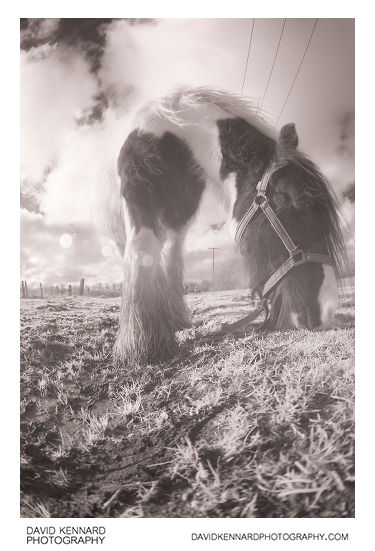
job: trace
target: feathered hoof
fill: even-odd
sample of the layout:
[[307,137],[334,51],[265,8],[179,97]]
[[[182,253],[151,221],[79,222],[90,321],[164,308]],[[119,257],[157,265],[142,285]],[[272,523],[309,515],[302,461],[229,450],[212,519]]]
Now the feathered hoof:
[[181,331],[186,329],[190,329],[192,326],[192,321],[190,320],[191,319],[187,317],[180,320],[176,323],[176,331]]
[[120,366],[130,366],[135,364],[140,365],[152,364],[162,362],[168,360],[176,354],[177,344],[174,333],[172,336],[157,343],[153,342],[142,342],[141,340],[130,343],[124,341],[119,334],[114,347],[114,359],[116,364]]

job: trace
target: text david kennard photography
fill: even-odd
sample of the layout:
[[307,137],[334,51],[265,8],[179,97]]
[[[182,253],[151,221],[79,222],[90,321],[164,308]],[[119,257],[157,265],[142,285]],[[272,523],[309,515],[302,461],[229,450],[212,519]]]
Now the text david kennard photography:
[[58,526],[60,527],[49,526],[39,527],[27,526],[26,530],[27,534],[26,540],[27,544],[40,544],[44,545],[49,544],[103,544],[105,539],[106,528],[102,526]]

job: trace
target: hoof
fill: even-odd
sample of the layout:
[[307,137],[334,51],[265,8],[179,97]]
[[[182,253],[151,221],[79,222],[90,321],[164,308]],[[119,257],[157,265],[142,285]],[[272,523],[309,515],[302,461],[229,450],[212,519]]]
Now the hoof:
[[168,341],[164,341],[144,343],[134,343],[125,345],[121,338],[117,339],[114,349],[114,358],[117,365],[128,365],[139,364],[143,365],[165,361],[169,359],[175,355],[177,346],[177,344],[174,334]]
[[192,326],[192,322],[189,320],[184,320],[177,324],[176,331],[181,331],[186,329],[190,329]]

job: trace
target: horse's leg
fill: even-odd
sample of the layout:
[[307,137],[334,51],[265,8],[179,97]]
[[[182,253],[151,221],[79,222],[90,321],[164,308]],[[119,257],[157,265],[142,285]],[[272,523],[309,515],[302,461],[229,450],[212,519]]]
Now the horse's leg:
[[162,239],[157,237],[152,229],[141,226],[138,231],[133,227],[127,240],[124,259],[124,279],[122,301],[120,312],[120,326],[115,347],[115,355],[118,360],[123,361],[149,362],[156,359],[160,360],[169,356],[173,353],[175,346],[175,335],[174,309],[169,297],[170,291],[164,272],[161,260]]
[[169,230],[163,252],[163,261],[165,274],[170,292],[170,301],[174,319],[174,323],[177,330],[191,327],[190,317],[184,297],[183,278],[183,263],[182,248],[186,233],[186,228],[178,232],[178,231]]
[[[142,362],[163,359],[173,354],[175,347],[175,331],[187,325],[187,315],[182,296],[182,258],[181,251],[184,229],[197,210],[204,185],[201,169],[196,165],[190,149],[181,139],[167,132],[161,138],[140,130],[134,130],[128,137],[119,153],[118,166],[121,183],[121,191],[126,207],[125,221],[127,240],[125,252],[123,297],[120,318],[120,329],[115,349],[117,357],[123,360],[134,360]],[[163,254],[163,245],[167,237],[171,238]]]

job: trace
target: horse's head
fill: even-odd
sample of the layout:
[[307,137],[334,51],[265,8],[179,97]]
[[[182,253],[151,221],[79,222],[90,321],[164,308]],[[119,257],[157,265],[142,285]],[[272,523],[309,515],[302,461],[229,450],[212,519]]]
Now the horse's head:
[[[320,328],[326,326],[334,316],[338,302],[337,282],[335,274],[343,247],[335,199],[329,189],[328,184],[313,163],[297,150],[298,139],[294,124],[288,124],[282,128],[277,140],[273,159],[274,163],[265,194],[269,205],[282,225],[293,244],[306,253],[316,253],[310,257],[320,260],[318,255],[331,260],[332,264],[317,261],[301,263],[293,266],[268,293],[267,297],[271,303],[270,315],[267,326],[274,328]],[[259,209],[251,219],[241,238],[241,248],[248,261],[251,287],[264,293],[264,283],[288,260],[290,253],[263,210]],[[249,206],[256,194],[254,180],[242,197]]]

